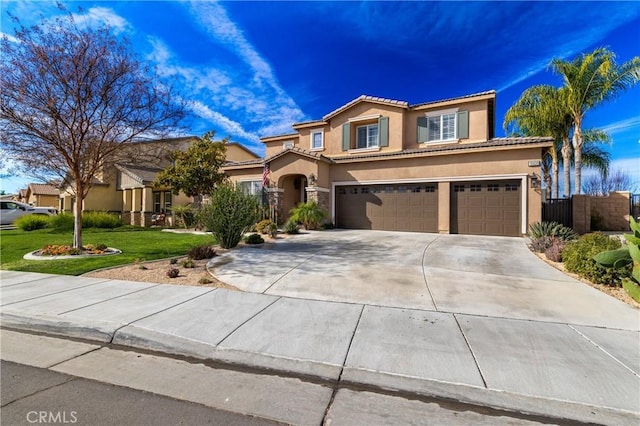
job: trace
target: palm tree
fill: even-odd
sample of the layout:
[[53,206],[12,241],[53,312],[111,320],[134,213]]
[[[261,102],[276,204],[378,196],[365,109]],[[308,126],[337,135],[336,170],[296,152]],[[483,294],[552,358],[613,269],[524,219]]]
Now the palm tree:
[[[549,85],[538,85],[525,90],[513,106],[506,112],[503,126],[506,132],[512,134],[518,134],[522,136],[542,136],[546,135],[554,137],[554,145],[545,155],[551,157],[551,171],[553,178],[548,177],[549,168],[543,168],[544,182],[553,181],[551,197],[557,199],[559,190],[559,154],[561,155],[563,164],[570,164],[571,148],[569,134],[573,123],[566,104],[566,92]],[[570,182],[569,167],[564,167],[564,175],[565,196],[570,194]]]
[[582,150],[585,140],[582,129],[585,114],[589,110],[605,101],[613,98],[638,82],[640,78],[640,57],[636,57],[620,65],[616,63],[614,53],[605,48],[599,48],[588,54],[583,54],[572,61],[567,61],[560,59],[554,59],[551,64],[554,71],[563,77],[566,94],[566,105],[572,117],[574,128],[572,142],[574,153],[576,192],[581,193],[581,171],[583,160]]

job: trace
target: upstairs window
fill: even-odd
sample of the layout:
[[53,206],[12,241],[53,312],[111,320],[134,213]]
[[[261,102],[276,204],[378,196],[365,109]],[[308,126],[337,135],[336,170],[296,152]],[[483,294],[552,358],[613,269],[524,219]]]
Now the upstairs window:
[[356,129],[357,133],[356,134],[357,138],[356,149],[374,148],[379,146],[378,129],[378,123],[374,124],[359,126]]
[[315,130],[311,132],[311,149],[314,150],[320,150],[324,148],[323,141],[323,131],[321,130]]
[[461,111],[449,110],[430,113],[424,117],[418,117],[417,122],[417,138],[419,143],[446,141],[454,141],[460,139],[464,139],[469,137],[468,126],[468,111]]

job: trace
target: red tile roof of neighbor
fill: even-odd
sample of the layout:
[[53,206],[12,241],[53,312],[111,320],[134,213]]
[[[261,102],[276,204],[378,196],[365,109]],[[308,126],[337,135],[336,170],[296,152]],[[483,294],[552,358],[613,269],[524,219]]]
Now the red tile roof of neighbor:
[[46,184],[42,184],[30,183],[28,189],[32,194],[37,195],[53,195],[57,196],[60,192],[58,188],[52,185]]

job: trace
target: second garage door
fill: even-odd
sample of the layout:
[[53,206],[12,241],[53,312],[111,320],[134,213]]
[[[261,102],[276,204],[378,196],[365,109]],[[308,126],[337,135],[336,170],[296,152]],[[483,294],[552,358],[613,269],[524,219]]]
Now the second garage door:
[[511,236],[521,236],[521,186],[519,181],[503,181],[483,182],[460,182],[451,184],[451,233],[465,234]]
[[429,184],[374,185],[340,186],[336,188],[336,225],[342,228],[426,232],[438,232],[437,184],[431,183]]

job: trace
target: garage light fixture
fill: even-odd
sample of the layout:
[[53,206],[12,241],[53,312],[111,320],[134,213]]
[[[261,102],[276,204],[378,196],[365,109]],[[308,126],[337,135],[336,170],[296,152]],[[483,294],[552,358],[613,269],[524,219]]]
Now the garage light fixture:
[[534,189],[539,187],[540,183],[539,177],[534,173],[532,173],[532,175],[530,177],[530,182],[531,188],[535,188]]

